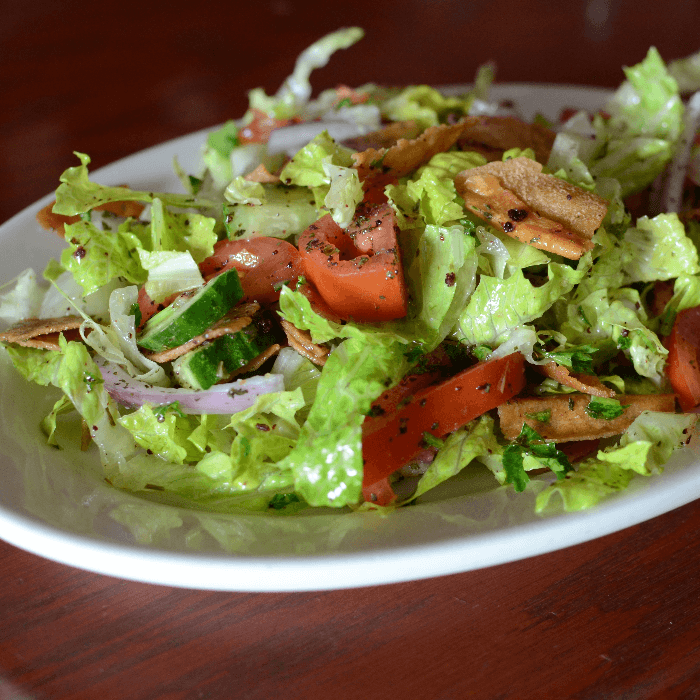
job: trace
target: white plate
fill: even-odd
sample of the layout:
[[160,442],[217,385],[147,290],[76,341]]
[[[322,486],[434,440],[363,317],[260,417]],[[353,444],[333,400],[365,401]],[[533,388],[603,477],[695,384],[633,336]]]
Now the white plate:
[[[637,478],[626,492],[587,512],[544,516],[534,515],[534,493],[514,494],[511,488],[497,488],[492,476],[474,472],[439,489],[424,502],[386,516],[321,511],[297,516],[266,514],[225,515],[195,511],[157,503],[112,488],[102,480],[96,453],[47,447],[37,424],[55,400],[38,387],[28,385],[11,369],[3,351],[0,357],[0,537],[16,546],[58,562],[122,578],[188,588],[240,591],[320,590],[382,584],[456,573],[520,559],[587,541],[664,513],[700,497],[700,459],[688,449],[677,455],[661,477]],[[131,156],[92,174],[95,180],[108,185],[126,182],[138,189],[181,191],[171,167],[174,154],[189,173],[198,171],[200,149],[206,132],[199,132]],[[51,194],[0,227],[0,284],[30,265],[41,271],[48,259],[59,254],[60,240],[35,225],[35,211],[52,199]],[[496,95],[519,102],[528,118],[538,111],[554,119],[562,107],[575,106],[591,109],[601,106],[607,94],[603,90],[554,86],[515,85],[498,87]]]

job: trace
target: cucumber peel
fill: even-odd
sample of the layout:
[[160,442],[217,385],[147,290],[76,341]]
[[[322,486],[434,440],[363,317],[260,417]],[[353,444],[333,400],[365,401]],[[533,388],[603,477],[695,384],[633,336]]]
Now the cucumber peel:
[[243,297],[243,291],[237,271],[231,268],[211,280],[193,292],[182,294],[170,305],[156,314],[148,320],[137,342],[139,346],[154,352],[159,352],[182,345],[205,331],[213,324],[225,316]]
[[223,335],[192,350],[173,361],[173,372],[181,386],[193,389],[207,389],[218,382],[228,379],[233,372],[242,368],[259,355],[276,340],[271,333],[260,333],[253,323],[233,334]]

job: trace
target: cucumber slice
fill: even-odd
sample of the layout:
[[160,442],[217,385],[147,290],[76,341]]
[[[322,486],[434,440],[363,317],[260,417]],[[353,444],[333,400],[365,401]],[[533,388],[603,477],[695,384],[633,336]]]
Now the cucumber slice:
[[236,370],[242,368],[276,341],[271,333],[259,331],[255,324],[251,324],[236,333],[222,336],[200,346],[176,359],[173,363],[172,368],[179,384],[186,388],[197,389],[207,389],[216,383],[226,379]]
[[307,187],[294,187],[267,184],[263,186],[265,194],[264,201],[259,205],[250,204],[232,203],[223,205],[224,225],[230,240],[263,236],[285,238],[301,233],[320,217],[313,195]]
[[173,303],[149,319],[137,341],[139,346],[151,351],[158,352],[181,345],[204,332],[213,324],[220,319],[242,299],[243,292],[236,268],[231,268],[211,280],[193,292],[180,295]]

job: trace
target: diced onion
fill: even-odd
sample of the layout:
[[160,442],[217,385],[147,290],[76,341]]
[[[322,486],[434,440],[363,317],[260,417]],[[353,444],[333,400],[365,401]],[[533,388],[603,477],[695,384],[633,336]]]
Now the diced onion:
[[660,212],[673,213],[679,212],[682,200],[684,182],[688,169],[694,139],[700,125],[700,92],[696,92],[690,99],[686,108],[684,118],[684,128],[677,147],[675,156],[669,165],[666,178],[661,196],[659,207]]
[[131,377],[117,365],[110,363],[101,363],[99,367],[103,377],[105,389],[116,402],[129,408],[137,408],[144,404],[163,405],[178,402],[181,410],[189,414],[232,414],[243,410],[253,405],[258,396],[284,390],[284,381],[282,375],[270,374],[241,379],[228,383],[215,385],[208,390],[193,390],[181,388],[166,388],[149,385]]

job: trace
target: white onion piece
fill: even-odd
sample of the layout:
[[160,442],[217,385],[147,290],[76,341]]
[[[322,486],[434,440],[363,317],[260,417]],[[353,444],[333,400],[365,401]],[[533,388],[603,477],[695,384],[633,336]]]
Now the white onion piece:
[[232,414],[250,407],[260,395],[284,390],[284,381],[282,375],[272,374],[251,377],[224,384],[218,384],[206,390],[195,390],[180,388],[164,388],[147,384],[131,377],[117,365],[110,363],[99,363],[99,367],[103,377],[105,389],[116,402],[129,408],[137,408],[146,403],[153,405],[166,405],[177,401],[182,411],[187,414]]
[[696,92],[690,99],[685,110],[683,131],[678,143],[675,156],[669,165],[659,207],[660,212],[675,213],[679,212],[682,199],[684,181],[690,160],[691,150],[695,135],[700,124],[700,92]]
[[294,156],[306,144],[324,131],[328,131],[329,135],[336,141],[340,141],[365,134],[368,129],[354,122],[337,120],[322,120],[311,122],[306,122],[278,128],[271,132],[267,146],[268,153],[273,154],[283,152],[290,156]]

